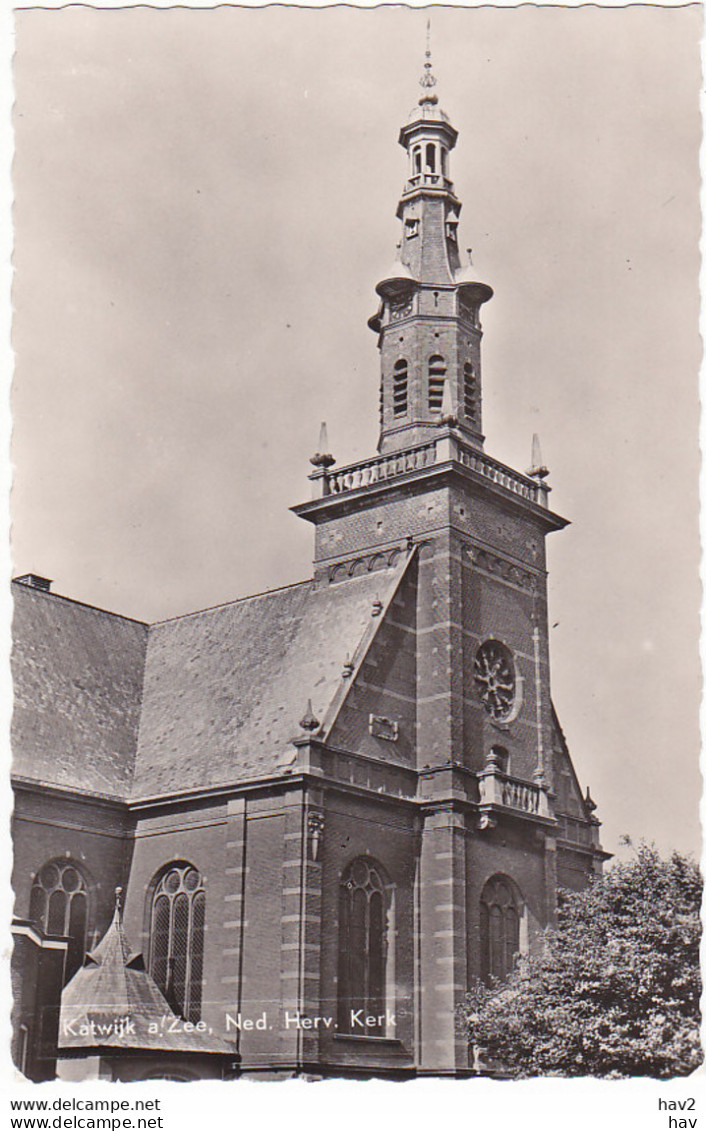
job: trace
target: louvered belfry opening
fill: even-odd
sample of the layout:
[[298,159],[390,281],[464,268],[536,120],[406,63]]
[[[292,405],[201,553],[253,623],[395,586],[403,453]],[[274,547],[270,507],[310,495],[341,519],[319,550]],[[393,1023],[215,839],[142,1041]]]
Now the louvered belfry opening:
[[428,403],[429,411],[433,413],[441,412],[443,400],[444,386],[446,374],[446,364],[443,357],[439,355],[433,355],[429,358],[428,373]]
[[477,425],[478,397],[477,384],[473,367],[471,363],[467,361],[464,365],[464,414],[469,422]]
[[393,412],[395,417],[403,416],[407,414],[408,408],[408,365],[406,359],[400,359],[394,364],[393,379]]

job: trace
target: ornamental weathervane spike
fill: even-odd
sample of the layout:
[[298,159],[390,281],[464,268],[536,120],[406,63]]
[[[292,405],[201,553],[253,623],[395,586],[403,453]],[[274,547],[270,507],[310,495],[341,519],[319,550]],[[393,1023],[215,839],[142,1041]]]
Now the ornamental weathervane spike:
[[436,104],[438,99],[432,88],[436,85],[437,80],[432,73],[431,53],[430,42],[430,18],[427,21],[427,41],[425,55],[424,72],[418,83],[423,87],[423,93],[419,100],[420,105],[427,103]]

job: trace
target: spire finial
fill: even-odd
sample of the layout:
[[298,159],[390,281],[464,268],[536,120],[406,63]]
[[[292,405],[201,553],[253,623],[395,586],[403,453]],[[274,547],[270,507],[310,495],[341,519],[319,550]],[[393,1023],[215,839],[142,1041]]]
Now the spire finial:
[[430,28],[431,22],[429,17],[427,23],[426,44],[424,70],[419,82],[423,89],[423,93],[419,100],[419,104],[422,105],[427,103],[436,104],[438,99],[433,89],[437,81],[435,77],[432,73]]
[[120,885],[115,888],[115,906],[114,913],[117,917],[121,915],[122,907],[123,889]]

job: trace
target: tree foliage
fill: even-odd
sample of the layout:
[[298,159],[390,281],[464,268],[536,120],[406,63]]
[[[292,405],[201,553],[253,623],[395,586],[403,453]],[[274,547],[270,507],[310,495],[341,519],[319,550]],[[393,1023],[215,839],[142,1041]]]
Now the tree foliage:
[[628,862],[618,863],[583,892],[561,892],[556,927],[544,932],[537,954],[519,960],[517,967],[503,985],[473,985],[461,1010],[460,1022],[473,1045],[480,1047],[484,1061],[502,1064],[504,1074],[513,1076],[566,1075],[674,1077],[691,1073],[704,1059],[699,1038],[701,983],[699,969],[701,875],[694,861],[677,853],[663,861],[653,847],[641,844]]

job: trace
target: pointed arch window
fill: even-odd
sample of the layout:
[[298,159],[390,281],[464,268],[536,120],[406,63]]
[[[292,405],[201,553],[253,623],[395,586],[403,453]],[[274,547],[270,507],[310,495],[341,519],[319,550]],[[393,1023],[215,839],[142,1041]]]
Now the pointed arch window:
[[464,365],[464,413],[467,419],[472,423],[477,424],[477,384],[472,363],[468,361]]
[[81,868],[71,858],[48,861],[37,873],[31,888],[29,918],[46,933],[69,937],[64,974],[64,983],[68,982],[85,961],[89,924],[89,893],[86,878]]
[[[339,1031],[359,1035],[385,1036],[386,1009],[390,1004],[387,993],[388,969],[388,928],[392,910],[391,889],[378,862],[366,857],[359,857],[351,863],[342,876],[340,891],[339,920]],[[365,1018],[376,1018],[375,1026],[367,1026]]]
[[400,359],[394,364],[393,371],[393,413],[396,418],[407,414],[408,408],[408,364],[406,359]]
[[202,1000],[205,915],[205,893],[202,875],[190,864],[185,862],[174,862],[159,874],[153,890],[150,913],[150,951],[149,972],[175,1012],[188,1021],[200,1021]]
[[485,883],[481,897],[481,976],[486,983],[505,980],[513,969],[520,950],[520,925],[524,909],[522,898],[515,884],[505,876],[494,876]]
[[428,405],[430,413],[437,413],[441,411],[443,401],[444,385],[446,374],[446,364],[444,358],[439,355],[433,355],[429,358],[428,369]]

